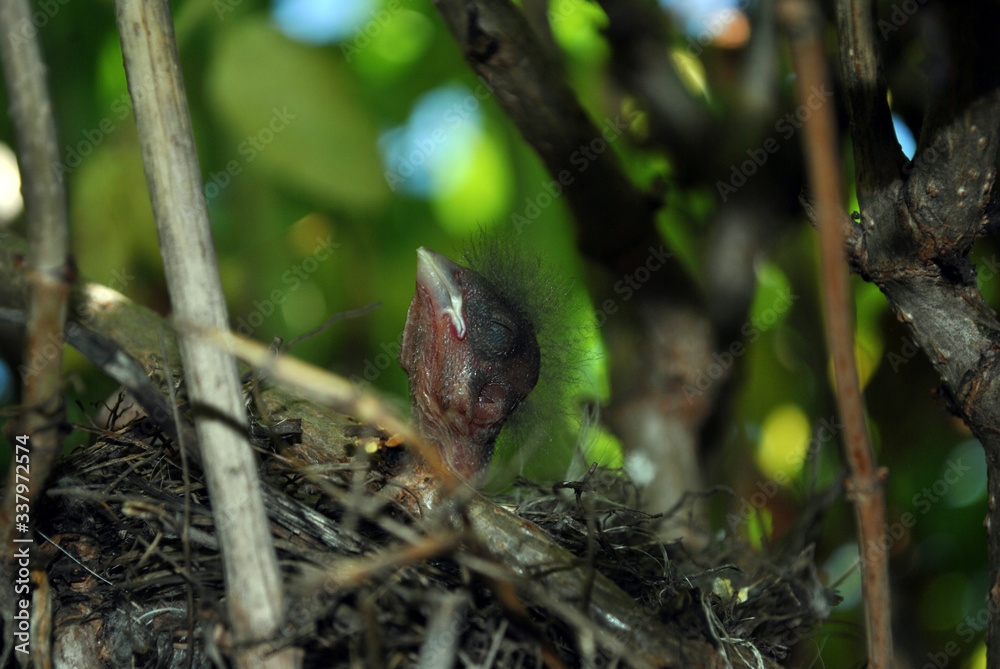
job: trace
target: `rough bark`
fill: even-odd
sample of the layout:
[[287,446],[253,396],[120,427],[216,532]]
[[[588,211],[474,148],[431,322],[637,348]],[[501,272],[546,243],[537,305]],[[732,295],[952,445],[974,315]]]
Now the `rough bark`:
[[989,484],[988,530],[991,620],[987,631],[988,667],[1000,667],[1000,546],[1000,477],[997,450],[1000,445],[1000,413],[998,340],[1000,322],[977,290],[975,269],[967,257],[974,242],[995,229],[991,196],[1000,141],[1000,96],[997,73],[1000,56],[992,30],[999,16],[996,4],[985,2],[959,8],[942,8],[948,42],[939,54],[934,43],[927,45],[932,57],[942,59],[948,75],[944,81],[935,81],[914,160],[907,162],[899,149],[892,127],[876,41],[874,4],[860,0],[843,0],[837,5],[841,70],[850,117],[860,215],[847,240],[849,257],[856,270],[883,291],[896,313],[942,378],[942,391],[950,410],[962,418],[985,447]]

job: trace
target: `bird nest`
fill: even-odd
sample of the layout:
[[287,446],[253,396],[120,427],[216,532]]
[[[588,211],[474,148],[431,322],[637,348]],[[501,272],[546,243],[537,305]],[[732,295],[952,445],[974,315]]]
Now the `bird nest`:
[[[829,612],[828,592],[818,582],[809,548],[779,560],[762,558],[737,541],[704,533],[684,543],[663,541],[665,525],[693,512],[687,503],[670,514],[653,516],[634,509],[638,491],[620,471],[593,468],[581,479],[547,487],[521,481],[510,495],[483,500],[475,492],[457,496],[432,514],[407,507],[405,486],[393,482],[393,471],[406,466],[404,450],[388,446],[379,431],[342,417],[333,419],[340,441],[325,454],[293,427],[278,431],[255,426],[267,509],[285,583],[286,621],[277,637],[263,641],[270,648],[297,647],[306,667],[776,666],[798,641],[808,638]],[[170,667],[223,667],[240,650],[229,636],[222,561],[203,473],[144,417],[67,456],[55,477],[41,513],[39,552],[49,595],[55,666]],[[566,551],[524,567],[528,547],[515,534],[535,528]],[[497,540],[490,525],[472,521],[477,507],[506,518],[505,508],[517,516],[514,534]],[[284,401],[285,417],[305,411]],[[625,593],[617,599],[606,594],[616,587]],[[317,420],[307,414],[304,427]]]

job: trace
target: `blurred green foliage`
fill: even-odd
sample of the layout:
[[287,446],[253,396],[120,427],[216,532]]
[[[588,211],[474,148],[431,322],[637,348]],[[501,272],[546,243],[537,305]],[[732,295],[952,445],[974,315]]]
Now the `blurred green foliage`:
[[[298,346],[294,354],[379,390],[406,406],[406,381],[394,358],[414,283],[415,249],[423,245],[459,258],[465,241],[480,229],[517,225],[519,241],[537,252],[586,299],[586,266],[575,251],[571,222],[562,201],[540,198],[550,177],[490,95],[473,76],[430,2],[376,2],[367,31],[321,45],[296,42],[278,31],[267,4],[256,0],[180,0],[174,3],[177,37],[222,276],[234,328],[265,342],[278,335],[288,340],[321,324],[331,315],[378,301],[382,307],[358,319],[344,321]],[[981,657],[986,560],[982,528],[985,485],[980,447],[930,392],[938,382],[923,355],[915,351],[878,290],[856,279],[859,362],[880,462],[888,468],[888,518],[900,637],[916,667],[953,641],[964,658]],[[734,360],[734,397],[713,462],[715,478],[738,491],[717,507],[719,523],[764,546],[786,527],[798,504],[817,485],[827,485],[840,474],[839,431],[822,331],[814,229],[803,224],[779,240],[771,257],[759,261],[757,290],[743,333],[744,353]],[[60,4],[39,28],[48,66],[69,197],[74,255],[85,279],[106,284],[163,313],[170,311],[110,1]],[[608,48],[599,30],[607,19],[596,4],[554,0],[553,34],[566,59],[566,73],[587,109],[599,119],[608,113]],[[674,252],[699,281],[715,192],[669,188],[659,227]],[[860,666],[863,650],[855,577],[840,584],[846,600],[811,648],[829,666]],[[406,158],[427,164],[425,189],[413,175],[399,182],[386,158],[432,90],[455,102],[429,121],[430,144],[410,145]],[[842,501],[829,513],[818,553],[831,583],[847,575],[852,565],[853,509]],[[72,352],[66,359],[70,395],[89,411],[115,388]],[[613,146],[638,184],[672,180],[672,167],[663,156],[617,142]],[[581,402],[608,394],[599,338],[585,343],[584,379],[573,395]],[[780,484],[745,524],[727,527],[724,518],[773,476]],[[983,268],[979,286],[993,303],[998,298],[996,248],[984,241],[973,254]],[[591,424],[584,434],[594,460],[620,465],[616,441]],[[555,448],[525,473],[551,479],[567,471],[568,448]],[[698,61],[683,53],[689,85],[705,87]],[[560,430],[571,445],[581,428],[571,417]],[[0,118],[0,138],[12,145],[10,121]],[[953,483],[955,461],[968,466]],[[631,130],[642,135],[641,113]],[[84,422],[82,413],[71,406],[73,420]]]

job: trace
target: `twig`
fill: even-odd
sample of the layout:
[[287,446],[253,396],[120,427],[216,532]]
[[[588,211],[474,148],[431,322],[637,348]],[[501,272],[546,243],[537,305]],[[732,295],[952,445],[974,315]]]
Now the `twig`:
[[[206,210],[169,6],[165,0],[117,0],[115,6],[129,89],[133,102],[147,180],[161,243],[172,306],[178,318],[210,327],[225,327],[228,320]],[[234,660],[239,667],[296,667],[296,650],[286,649],[269,656],[253,644],[273,638],[284,618],[283,596],[276,555],[265,513],[253,453],[247,440],[248,429],[235,357],[183,331],[179,336],[187,387],[195,416],[195,426],[222,548],[229,616],[237,646],[244,648]]]
[[217,346],[231,351],[240,359],[258,369],[264,376],[298,389],[309,396],[315,402],[333,407],[358,419],[384,428],[399,437],[418,452],[442,484],[442,496],[459,484],[454,475],[443,463],[436,449],[425,443],[411,426],[374,395],[361,391],[349,380],[284,354],[276,354],[261,344],[234,334],[227,329],[197,333]]
[[[184,432],[178,427],[177,431],[183,486],[183,516],[180,535],[183,548],[184,569],[189,573],[193,572],[190,536],[191,524],[191,483],[188,450],[194,446],[186,442]],[[161,332],[159,339],[164,368],[166,390],[170,399],[173,423],[178,426],[182,424],[182,418],[176,393],[173,372],[166,349],[165,337]],[[195,603],[194,590],[190,582],[186,582],[185,587],[187,602],[187,639],[188,649],[186,663],[187,669],[192,669],[194,656]]]
[[113,583],[91,569],[64,548],[40,531],[37,533],[44,539],[54,546],[58,550],[65,555],[72,561],[77,564],[83,569],[108,585],[113,585]]
[[[835,117],[830,104],[823,104],[804,123],[806,155],[811,188],[815,196],[817,220],[820,234],[822,275],[825,295],[824,306],[829,344],[834,363],[837,401],[844,426],[845,457],[850,467],[849,495],[854,502],[861,558],[869,666],[875,669],[889,669],[892,661],[892,644],[887,552],[882,547],[885,522],[884,471],[878,468],[869,443],[853,346],[854,310],[844,246],[846,217],[840,205],[843,191],[836,136]],[[800,101],[804,104],[815,89],[827,85],[826,64],[819,29],[818,10],[807,0],[785,0],[781,8],[782,18],[788,32]]]
[[302,342],[307,340],[329,329],[332,325],[341,320],[360,317],[378,308],[382,302],[374,302],[359,308],[345,312],[336,313],[326,320],[323,324],[312,330],[298,336],[294,339],[283,346],[281,350],[287,352]]

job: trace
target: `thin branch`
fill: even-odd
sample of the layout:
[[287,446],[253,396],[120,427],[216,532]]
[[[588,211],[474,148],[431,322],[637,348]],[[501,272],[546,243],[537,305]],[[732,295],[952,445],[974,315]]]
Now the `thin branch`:
[[[873,669],[887,669],[892,666],[891,606],[888,570],[888,553],[883,547],[885,521],[884,472],[878,468],[869,442],[854,352],[854,308],[844,247],[846,217],[841,205],[843,190],[834,112],[831,105],[825,104],[814,110],[804,124],[806,156],[811,187],[816,199],[816,208],[822,253],[821,262],[825,297],[824,306],[829,343],[834,363],[837,400],[845,431],[844,440],[845,456],[851,471],[849,494],[854,503],[861,558],[869,666]],[[818,11],[808,0],[785,0],[780,10],[788,31],[800,100],[805,105],[814,90],[829,85]]]
[[[46,86],[45,68],[34,25],[31,21],[32,10],[27,0],[3,0],[0,4],[0,25],[6,29],[0,40],[0,52],[10,103],[10,112],[17,134],[18,155],[27,215],[30,242],[27,258],[28,310],[24,359],[21,369],[23,414],[16,433],[30,438],[30,471],[27,488],[27,508],[32,510],[61,446],[59,428],[64,407],[61,390],[62,340],[70,282],[74,273],[69,259],[66,199],[63,183],[51,166],[58,162],[57,141],[51,103]],[[25,508],[24,503],[14,507],[18,468],[11,466],[0,514],[0,546],[5,559],[13,554],[14,508]],[[17,534],[27,534],[29,530],[19,530]]]
[[893,214],[887,201],[873,196],[888,190],[894,183],[898,183],[902,168],[906,160],[895,137],[887,99],[887,90],[875,44],[875,8],[872,0],[837,0],[837,13],[841,66],[846,103],[852,119],[851,134],[854,146],[858,193],[863,225],[867,226],[873,221],[888,221]]
[[[172,306],[178,319],[210,327],[225,327],[228,320],[211,236],[169,7],[167,0],[117,0],[115,6],[129,89],[133,102],[147,180],[159,233]],[[269,656],[255,645],[274,637],[284,619],[283,595],[276,554],[266,517],[255,460],[247,439],[248,429],[235,357],[183,331],[179,336],[185,379],[194,413],[197,436],[222,547],[229,618],[237,645],[245,649],[236,656],[237,667],[296,667],[296,651],[290,648]]]

